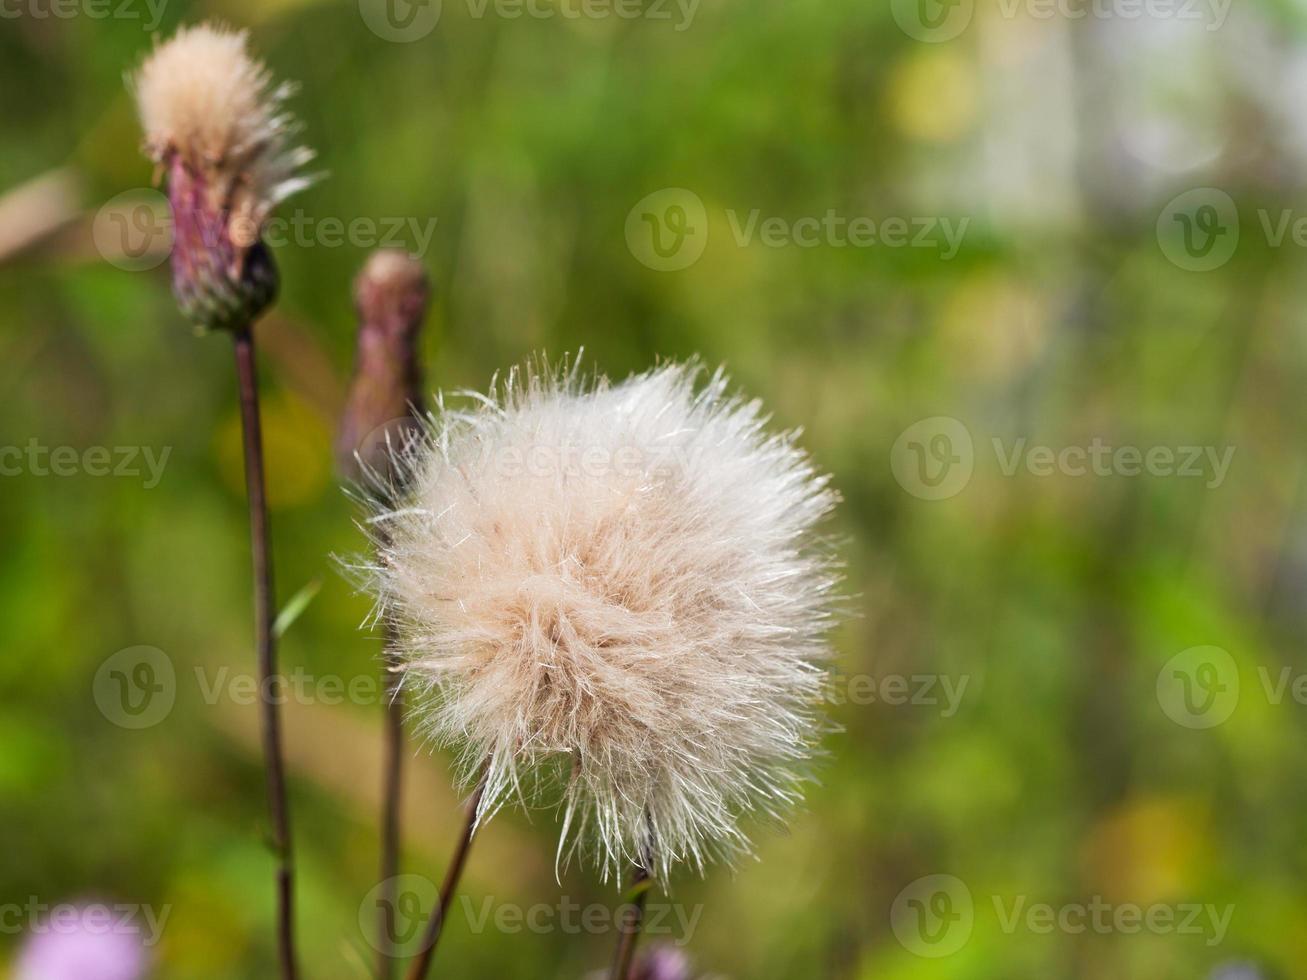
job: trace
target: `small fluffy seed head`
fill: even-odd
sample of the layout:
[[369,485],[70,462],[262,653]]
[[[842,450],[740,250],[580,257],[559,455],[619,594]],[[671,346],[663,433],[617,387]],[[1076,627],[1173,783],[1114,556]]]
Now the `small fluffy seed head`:
[[372,516],[379,556],[373,571],[378,614],[398,624],[405,687],[426,695],[417,715],[430,737],[460,746],[467,781],[489,760],[482,817],[516,795],[527,801],[550,791],[557,769],[564,815],[560,859],[580,850],[609,872],[637,862],[666,880],[673,864],[733,857],[749,849],[740,818],[751,810],[777,818],[795,800],[816,740],[836,572],[814,532],[837,498],[789,434],[768,434],[760,403],[732,396],[720,371],[704,382],[697,366],[668,365],[617,384],[584,380],[576,369],[517,372],[460,411],[440,405],[423,443],[408,455],[407,499]]
[[246,33],[208,24],[183,28],[149,55],[131,82],[137,100],[148,156],[162,165],[175,155],[206,180],[206,188],[215,206],[228,206],[235,221],[246,221],[257,231],[275,205],[313,181],[299,172],[313,157],[312,151],[289,144],[299,127],[283,105],[294,89],[289,83],[275,84],[268,69],[248,53]]
[[289,142],[299,127],[283,107],[293,88],[287,84],[275,85],[268,70],[248,53],[246,33],[206,24],[182,29],[150,54],[130,81],[145,134],[145,152],[167,176],[174,221],[173,269],[174,288],[184,312],[204,327],[225,327],[251,320],[275,298],[277,283],[273,262],[260,238],[265,221],[278,203],[313,181],[300,171],[314,154]]

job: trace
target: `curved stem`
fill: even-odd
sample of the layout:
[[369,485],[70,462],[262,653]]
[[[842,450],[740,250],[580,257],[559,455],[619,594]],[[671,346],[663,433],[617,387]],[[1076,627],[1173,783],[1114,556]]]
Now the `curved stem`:
[[631,901],[625,908],[627,913],[619,923],[619,941],[611,974],[611,980],[629,980],[650,883],[650,873],[643,867],[635,865],[630,889]]
[[486,786],[489,769],[488,763],[468,804],[463,832],[453,856],[440,891],[438,905],[434,910],[423,935],[421,951],[407,974],[408,980],[423,980],[429,971],[437,943],[441,937],[445,920],[464,867],[471,843],[480,802]]
[[279,708],[281,677],[277,672],[273,606],[274,594],[256,366],[251,331],[248,324],[233,332],[242,422],[246,482],[252,549],[256,636],[260,680],[262,737],[273,848],[277,859],[277,929],[280,976],[285,980],[297,980],[294,938],[293,863]]

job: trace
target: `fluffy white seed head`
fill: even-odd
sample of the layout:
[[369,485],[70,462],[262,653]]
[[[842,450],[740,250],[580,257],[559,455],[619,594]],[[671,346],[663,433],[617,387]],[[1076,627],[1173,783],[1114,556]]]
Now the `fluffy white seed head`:
[[283,106],[294,86],[274,83],[268,69],[247,52],[247,33],[207,24],[180,29],[171,39],[155,48],[128,83],[134,91],[149,156],[162,165],[177,155],[205,182],[214,206],[230,207],[233,219],[248,219],[256,231],[276,204],[313,181],[299,171],[313,157],[312,150],[289,145],[298,126]]
[[720,371],[705,382],[697,366],[669,365],[615,384],[583,378],[576,368],[516,372],[461,411],[440,404],[424,441],[407,458],[408,499],[371,517],[379,558],[372,569],[378,614],[397,623],[405,687],[422,695],[416,717],[434,739],[460,747],[465,780],[471,781],[488,761],[482,818],[515,796],[529,802],[559,791],[564,814],[560,858],[579,850],[608,872],[638,861],[665,880],[673,863],[735,857],[749,848],[739,820],[751,810],[778,818],[795,799],[816,739],[836,571],[813,531],[837,499],[789,434],[767,434],[760,403],[732,396]]

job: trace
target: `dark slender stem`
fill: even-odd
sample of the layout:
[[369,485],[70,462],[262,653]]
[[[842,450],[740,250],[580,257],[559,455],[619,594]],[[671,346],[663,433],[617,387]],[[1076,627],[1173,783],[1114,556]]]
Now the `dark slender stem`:
[[[383,684],[386,700],[384,748],[380,872],[382,884],[379,936],[386,937],[388,920],[386,910],[394,907],[400,844],[402,765],[404,737],[403,724],[404,705],[400,674],[396,670],[392,647],[394,636],[393,626],[387,622],[385,631],[384,676]],[[392,980],[396,961],[386,943],[379,940],[378,980]]]
[[256,366],[251,332],[247,325],[233,332],[244,441],[244,456],[252,545],[256,635],[260,681],[263,747],[273,848],[278,862],[276,874],[278,915],[277,929],[280,976],[285,980],[297,980],[294,940],[293,863],[279,708],[281,677],[277,672],[273,606],[274,594]]
[[643,867],[636,865],[633,872],[630,891],[634,893],[629,904],[624,907],[625,914],[619,924],[619,939],[610,980],[629,980],[649,889],[650,873]]
[[441,887],[438,904],[428,923],[422,939],[421,951],[411,967],[406,980],[423,980],[429,971],[436,947],[443,931],[443,927],[471,845],[479,805],[485,789],[489,769],[488,764],[481,776],[477,787],[468,803],[464,828]]

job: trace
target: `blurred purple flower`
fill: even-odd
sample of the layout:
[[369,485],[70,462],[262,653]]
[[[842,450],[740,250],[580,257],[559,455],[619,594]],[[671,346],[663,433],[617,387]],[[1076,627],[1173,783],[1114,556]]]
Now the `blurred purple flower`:
[[[693,973],[690,957],[680,949],[666,945],[653,945],[638,952],[630,976],[634,980],[713,980],[707,976]],[[611,974],[608,970],[590,972],[584,980],[610,980]]]
[[669,946],[653,946],[639,957],[634,973],[637,980],[692,980],[691,965],[688,956],[680,950]]
[[52,915],[34,928],[19,957],[15,980],[141,980],[145,974],[147,958],[140,932],[118,925],[119,916],[105,905],[58,906]]

